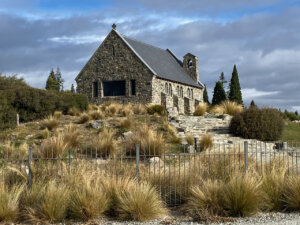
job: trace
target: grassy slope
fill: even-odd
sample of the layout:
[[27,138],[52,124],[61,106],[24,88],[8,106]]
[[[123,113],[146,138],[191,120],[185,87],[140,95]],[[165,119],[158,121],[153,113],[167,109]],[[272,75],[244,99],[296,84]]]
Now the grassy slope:
[[285,129],[283,137],[283,141],[295,141],[300,142],[300,124],[294,123],[289,123],[285,128]]

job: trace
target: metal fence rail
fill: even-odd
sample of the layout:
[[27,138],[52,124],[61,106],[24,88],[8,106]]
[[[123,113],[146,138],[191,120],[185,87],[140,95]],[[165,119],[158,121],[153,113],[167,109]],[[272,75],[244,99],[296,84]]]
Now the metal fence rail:
[[142,146],[138,144],[132,149],[124,149],[121,153],[112,155],[103,149],[87,149],[70,150],[60,157],[53,151],[41,153],[39,149],[28,148],[28,153],[24,155],[18,154],[13,154],[3,149],[1,150],[0,167],[1,177],[2,181],[8,184],[12,184],[26,180],[29,188],[31,188],[32,184],[43,177],[62,179],[65,177],[75,176],[77,170],[82,170],[86,173],[96,173],[100,176],[108,176],[112,178],[125,176],[134,178],[141,182],[147,181],[154,185],[166,203],[171,206],[175,206],[182,203],[185,199],[188,190],[192,185],[201,183],[202,179],[226,179],[236,172],[256,172],[262,175],[269,170],[281,168],[290,173],[298,174],[299,160],[299,148],[293,145],[284,149],[270,149],[266,145],[259,143],[254,144],[245,142],[237,144],[222,144],[214,145],[211,149],[204,151],[200,151],[200,146],[192,146],[182,145],[171,153],[155,146]]

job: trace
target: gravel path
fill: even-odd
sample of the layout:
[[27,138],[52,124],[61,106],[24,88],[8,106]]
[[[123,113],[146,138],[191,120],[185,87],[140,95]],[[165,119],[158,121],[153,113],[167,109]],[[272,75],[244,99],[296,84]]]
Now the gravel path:
[[[224,224],[229,225],[251,225],[255,224],[260,225],[300,225],[300,213],[264,213],[252,217],[246,218],[235,219],[235,222],[219,223],[210,223],[210,225]],[[102,220],[100,223],[91,223],[94,224],[118,225],[124,224],[129,225],[147,225],[145,224],[154,225],[189,225],[206,224],[204,223],[193,222],[190,218],[182,216],[177,215],[165,218],[151,221],[142,223],[140,222],[135,222],[129,221],[127,222]]]

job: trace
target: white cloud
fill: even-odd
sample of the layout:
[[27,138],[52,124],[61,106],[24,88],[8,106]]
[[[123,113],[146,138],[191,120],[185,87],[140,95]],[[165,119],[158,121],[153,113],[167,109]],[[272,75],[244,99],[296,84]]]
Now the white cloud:
[[245,88],[247,89],[242,89],[242,94],[244,99],[246,100],[250,100],[254,98],[257,98],[265,96],[275,95],[279,93],[278,91],[268,91],[270,92],[264,91],[260,91],[254,88]]
[[91,35],[85,35],[81,36],[67,36],[55,37],[49,38],[47,39],[53,42],[59,43],[72,44],[78,45],[79,44],[86,44],[102,42],[105,38],[105,36]]

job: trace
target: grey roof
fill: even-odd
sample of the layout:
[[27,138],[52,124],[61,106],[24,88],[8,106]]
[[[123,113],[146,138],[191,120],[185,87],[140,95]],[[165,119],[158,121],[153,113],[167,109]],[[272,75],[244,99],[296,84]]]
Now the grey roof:
[[200,83],[196,83],[186,72],[183,68],[181,63],[170,51],[161,49],[156,47],[133,39],[122,35],[125,40],[130,46],[139,56],[155,74],[156,76],[160,78],[177,82],[200,88],[204,87]]

